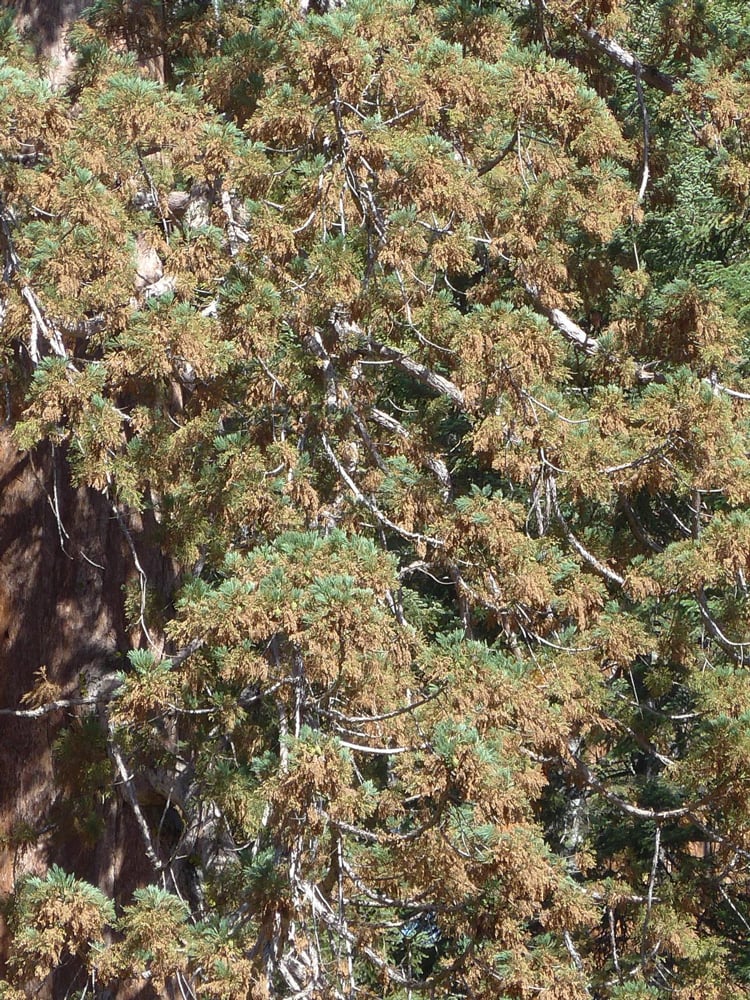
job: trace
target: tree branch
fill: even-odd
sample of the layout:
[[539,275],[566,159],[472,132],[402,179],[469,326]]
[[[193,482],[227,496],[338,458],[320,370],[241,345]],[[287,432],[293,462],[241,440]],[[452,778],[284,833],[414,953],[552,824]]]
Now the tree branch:
[[638,203],[640,204],[643,200],[648,183],[649,175],[650,137],[648,112],[642,83],[643,69],[639,62],[635,72],[635,78],[637,97],[642,119],[643,149],[643,158],[642,175],[638,193]]
[[467,406],[463,392],[450,380],[438,374],[399,351],[369,339],[368,344],[370,352],[390,361],[439,394],[447,396],[461,409],[465,410]]
[[645,819],[658,820],[676,819],[685,816],[691,815],[691,810],[688,806],[665,810],[648,809],[633,805],[611,791],[596,777],[588,766],[577,756],[571,755],[574,762],[575,770],[580,774],[586,785],[609,801],[623,812],[629,815]]
[[396,532],[404,538],[431,545],[441,548],[445,544],[442,540],[410,531],[396,524],[381,511],[374,502],[366,497],[346,471],[331,447],[325,435],[321,433],[321,442],[329,460],[357,500],[365,506],[377,519],[384,526]]
[[696,597],[701,617],[709,632],[721,647],[739,664],[744,665],[745,661],[745,649],[749,643],[732,641],[726,636],[712,615],[709,608],[705,590],[701,587],[697,592]]
[[668,95],[674,92],[678,84],[677,79],[661,71],[655,66],[642,64],[639,58],[616,41],[587,26],[581,17],[574,15],[573,20],[580,36],[593,45],[637,78],[638,74],[646,84]]
[[591,338],[586,331],[572,320],[566,313],[559,309],[546,307],[540,300],[540,290],[534,283],[521,280],[525,289],[534,301],[534,305],[541,313],[547,317],[551,324],[563,334],[571,343],[580,348],[587,354],[591,356],[597,353],[600,347],[599,342],[596,338]]
[[129,774],[114,734],[114,728],[110,722],[108,729],[107,749],[110,756],[120,777],[120,785],[123,796],[132,809],[142,838],[146,855],[157,873],[162,871],[163,867],[154,848],[153,842],[149,828],[140,806],[133,784],[133,776]]
[[654,898],[654,890],[659,861],[661,840],[661,827],[658,823],[655,830],[653,859],[648,886],[646,905],[646,910],[643,921],[641,940],[641,969],[645,974],[646,968],[646,952],[648,941],[648,933],[651,914]]
[[571,546],[581,557],[588,564],[598,573],[610,582],[622,586],[625,582],[624,578],[601,562],[591,553],[587,550],[573,533],[561,512],[557,498],[556,483],[552,476],[548,480],[548,488],[551,505],[553,510],[566,538]]
[[110,696],[91,696],[93,697],[61,699],[41,705],[31,709],[0,708],[0,716],[10,716],[16,718],[23,718],[34,719],[43,717],[57,711],[79,706],[96,704],[105,700],[110,700]]

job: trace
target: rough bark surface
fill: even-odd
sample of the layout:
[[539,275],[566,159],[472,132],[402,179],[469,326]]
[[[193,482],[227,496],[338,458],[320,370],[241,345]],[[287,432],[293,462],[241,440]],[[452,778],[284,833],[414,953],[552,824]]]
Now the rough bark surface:
[[[34,44],[37,54],[48,63],[47,76],[53,87],[64,86],[74,68],[75,54],[68,44],[68,32],[83,10],[91,5],[89,0],[0,0],[0,9],[12,8],[17,12],[16,23],[18,30]],[[131,7],[136,36],[128,46],[138,53],[139,63],[150,77],[163,81],[165,69],[163,57],[155,40],[148,38],[148,31],[143,31],[143,23],[149,24],[154,15],[154,6],[135,3]]]
[[[4,570],[0,578],[0,707],[16,707],[35,684],[37,671],[46,666],[47,679],[59,688],[60,697],[77,697],[80,686],[122,666],[122,656],[130,644],[123,614],[123,587],[134,570],[120,528],[104,497],[84,488],[72,489],[61,453],[28,456],[18,452],[7,430],[0,430],[0,556]],[[0,717],[0,899],[11,890],[14,879],[24,872],[42,873],[54,862],[97,885],[119,902],[128,902],[135,887],[150,880],[153,874],[145,860],[137,827],[129,807],[114,798],[102,805],[103,835],[95,846],[59,834],[52,819],[63,795],[55,768],[53,745],[64,727],[71,723],[75,710],[58,711],[40,719]],[[7,956],[5,929],[0,919],[0,976]],[[62,538],[54,508],[56,501],[61,524],[69,537]],[[34,831],[35,836],[22,836],[23,831]]]
[[74,21],[88,4],[86,0],[20,0],[13,2],[2,0],[2,7],[14,7],[17,12],[17,24],[20,31],[31,38],[39,54],[50,62],[49,76],[50,80],[54,85],[62,84],[71,71],[74,59],[74,55],[67,43],[67,32]]

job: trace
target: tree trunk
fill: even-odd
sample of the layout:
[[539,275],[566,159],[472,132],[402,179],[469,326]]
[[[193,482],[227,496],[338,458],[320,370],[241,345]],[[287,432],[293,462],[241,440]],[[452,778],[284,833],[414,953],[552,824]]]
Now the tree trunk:
[[[133,645],[123,615],[123,587],[134,575],[131,555],[119,525],[104,497],[90,489],[70,487],[67,464],[59,449],[29,456],[18,452],[7,428],[0,430],[0,549],[3,571],[0,581],[0,708],[19,708],[25,695],[35,687],[42,667],[58,698],[75,698],[104,675],[123,668],[125,651]],[[133,889],[153,879],[132,812],[120,798],[101,798],[96,808],[100,834],[95,841],[76,835],[54,820],[66,806],[63,766],[55,761],[54,743],[90,707],[58,710],[40,718],[0,717],[0,897],[11,891],[15,879],[25,872],[43,873],[54,862],[97,885],[118,902],[129,902]],[[142,563],[156,581],[164,568],[155,546],[146,546],[140,524],[131,525]],[[7,958],[7,935],[0,921],[0,978]],[[80,812],[82,805],[77,799],[72,808]]]

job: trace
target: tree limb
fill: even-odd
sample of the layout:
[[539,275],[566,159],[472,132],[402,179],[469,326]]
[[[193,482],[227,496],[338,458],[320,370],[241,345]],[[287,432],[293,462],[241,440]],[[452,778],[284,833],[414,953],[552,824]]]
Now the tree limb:
[[646,905],[646,910],[643,921],[641,940],[641,968],[645,974],[646,969],[646,962],[647,958],[646,953],[647,946],[649,925],[654,898],[654,890],[660,854],[661,844],[661,826],[657,823],[655,831],[653,859],[648,886]]
[[644,65],[636,55],[626,49],[615,40],[606,37],[596,30],[587,26],[580,16],[574,15],[573,20],[580,36],[593,45],[629,72],[637,76],[639,75],[646,84],[668,95],[673,94],[678,84],[677,79],[661,71],[653,65]]
[[641,113],[643,141],[643,158],[642,175],[638,193],[638,203],[640,204],[643,200],[648,183],[649,175],[650,137],[648,110],[642,85],[643,69],[639,62],[635,72],[636,92]]
[[146,855],[156,871],[160,873],[163,867],[155,850],[149,828],[140,806],[133,784],[133,776],[129,774],[114,734],[114,728],[110,722],[107,744],[108,753],[120,777],[120,786],[123,797],[131,807],[141,834]]
[[599,341],[595,338],[590,337],[586,331],[572,320],[566,313],[559,309],[546,307],[540,300],[540,290],[534,283],[522,281],[525,289],[534,301],[535,306],[550,322],[560,332],[572,343],[590,356],[596,354],[600,348]]
[[611,791],[595,776],[591,770],[579,757],[572,755],[575,768],[587,786],[601,795],[623,812],[629,815],[645,819],[657,820],[676,819],[691,814],[691,809],[687,806],[664,810],[648,809],[633,805]]
[[396,524],[381,511],[374,502],[366,497],[346,471],[331,447],[325,435],[321,433],[321,442],[329,460],[357,500],[365,506],[377,519],[384,526],[396,532],[404,538],[431,545],[441,547],[445,544],[442,540],[410,531]]
[[91,696],[93,697],[61,699],[41,705],[31,709],[0,708],[0,716],[10,716],[16,718],[23,718],[34,719],[43,717],[57,711],[79,706],[96,704],[103,700],[109,700],[110,696]]
[[560,509],[557,496],[555,479],[551,476],[548,480],[548,490],[552,508],[565,536],[569,543],[585,562],[611,583],[621,586],[625,583],[625,578],[609,568],[601,562],[591,553],[587,550],[573,533],[569,526]]
[[465,410],[467,406],[464,394],[452,381],[438,374],[399,351],[374,341],[370,340],[367,345],[372,353],[392,362],[420,382],[439,394],[447,396],[461,409]]

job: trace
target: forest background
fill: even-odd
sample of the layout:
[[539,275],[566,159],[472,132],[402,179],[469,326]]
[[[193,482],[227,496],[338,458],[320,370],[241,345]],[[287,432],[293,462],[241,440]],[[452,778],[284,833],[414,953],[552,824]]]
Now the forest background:
[[408,0],[167,2],[98,0],[81,15],[64,4],[26,4],[0,20],[0,244],[2,249],[0,580],[0,888],[3,892],[1,997],[362,998],[714,999],[747,997],[750,986],[750,709],[748,612],[750,467],[750,12],[741,0]]

